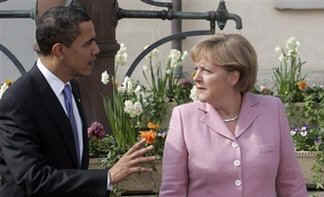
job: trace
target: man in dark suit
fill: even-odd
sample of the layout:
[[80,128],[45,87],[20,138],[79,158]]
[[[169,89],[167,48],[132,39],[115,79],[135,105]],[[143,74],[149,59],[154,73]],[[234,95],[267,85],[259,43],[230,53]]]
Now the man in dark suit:
[[144,148],[144,141],[135,144],[111,169],[87,170],[88,164],[88,145],[86,127],[80,103],[77,85],[73,80],[77,77],[89,75],[93,69],[95,60],[99,50],[95,40],[96,36],[93,23],[87,14],[77,8],[57,7],[48,10],[38,19],[36,29],[36,38],[38,45],[39,58],[36,65],[27,73],[15,82],[7,91],[0,101],[0,197],[13,197],[40,196],[44,197],[79,196],[96,196],[101,197],[108,196],[112,185],[117,183],[132,173],[151,170],[146,168],[142,168],[139,164],[143,162],[153,161],[155,157],[144,157],[145,153],[152,149],[152,146]]

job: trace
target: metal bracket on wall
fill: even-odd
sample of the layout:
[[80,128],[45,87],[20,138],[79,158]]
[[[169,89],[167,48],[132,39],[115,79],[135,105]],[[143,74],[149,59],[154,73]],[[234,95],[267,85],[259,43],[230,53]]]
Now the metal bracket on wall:
[[14,64],[19,71],[22,76],[26,71],[23,66],[13,53],[3,45],[1,43],[0,45],[0,51],[2,51]]
[[172,10],[172,3],[160,2],[152,0],[140,0],[143,2],[152,5],[160,7],[167,7],[168,10],[155,11],[137,10],[129,10],[118,8],[117,13],[118,19],[129,18],[138,18],[170,20],[175,19],[188,20],[206,20],[210,22],[210,30],[194,31],[182,32],[171,35],[163,38],[152,44],[139,54],[131,65],[126,73],[126,76],[131,76],[133,72],[141,60],[155,48],[161,45],[170,41],[180,39],[184,39],[191,36],[210,35],[215,33],[215,29],[216,23],[221,30],[225,27],[227,20],[234,20],[236,24],[236,29],[242,29],[242,21],[240,16],[235,14],[229,13],[226,7],[224,0],[221,0],[216,11],[202,12],[181,12]]
[[[242,23],[241,18],[238,14],[229,13],[226,7],[224,0],[221,0],[216,11],[202,12],[185,12],[175,11],[171,8],[173,8],[172,3],[156,1],[154,0],[140,0],[144,3],[158,7],[164,7],[168,10],[155,11],[137,10],[130,10],[119,8],[118,5],[117,0],[115,0],[118,20],[125,18],[138,18],[170,20],[174,19],[189,20],[206,20],[210,22],[210,30],[192,31],[177,33],[163,38],[152,44],[138,55],[137,57],[131,65],[126,74],[126,76],[131,76],[131,75],[140,61],[149,53],[155,48],[167,42],[178,39],[184,39],[191,36],[207,35],[214,34],[215,32],[216,23],[221,30],[225,27],[227,20],[234,20],[236,24],[236,29],[242,29]],[[36,19],[37,13],[37,0],[33,0],[35,4],[31,10],[0,10],[0,18],[29,18]],[[66,6],[79,5],[78,0],[65,0]]]

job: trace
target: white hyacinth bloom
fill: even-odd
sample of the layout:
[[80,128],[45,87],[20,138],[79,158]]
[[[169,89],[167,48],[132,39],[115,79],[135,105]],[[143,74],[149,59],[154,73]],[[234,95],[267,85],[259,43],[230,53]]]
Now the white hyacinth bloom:
[[122,65],[120,66],[126,65],[128,57],[127,51],[127,47],[122,43],[120,44],[120,48],[115,57],[115,65]]
[[267,88],[265,86],[261,85],[260,86],[260,91],[262,92]]
[[278,59],[281,63],[282,62],[284,61],[284,56],[285,55],[281,54]]
[[153,57],[156,58],[159,56],[160,52],[159,50],[155,48],[156,49],[151,50],[153,51],[151,52]]
[[143,112],[142,105],[139,101],[138,101],[134,103],[134,112],[136,116],[138,116]]
[[143,65],[142,69],[143,69],[144,72],[148,72],[149,70],[148,66],[147,65]]
[[199,99],[198,94],[197,87],[195,86],[193,86],[192,90],[191,88],[190,98],[194,101],[198,100]]
[[122,84],[122,88],[123,86],[125,88],[127,92],[131,93],[133,89],[133,84],[131,80],[128,76],[126,76]]
[[135,117],[140,115],[143,111],[141,103],[137,101],[137,102],[134,103],[130,100],[126,100],[124,104],[125,104],[124,111],[130,115],[130,117],[134,118]]
[[141,98],[140,97],[142,94],[142,87],[139,85],[137,85],[134,92],[137,98]]
[[107,85],[109,83],[110,79],[110,77],[107,71],[107,70],[103,72],[102,71],[101,78],[101,82],[105,85]]
[[280,53],[281,51],[281,47],[277,46],[275,49],[275,52]]
[[0,89],[0,99],[1,99],[6,90],[10,87],[9,86],[7,83],[3,83]]
[[121,93],[126,93],[126,88],[122,86],[119,86],[118,88],[118,92]]
[[295,39],[297,38],[293,37],[291,37],[287,40],[286,47],[288,49],[289,51],[289,49],[297,51],[300,45],[300,42]]
[[169,54],[170,62],[170,67],[173,68],[177,67],[179,63],[179,62],[181,59],[181,52],[179,50],[175,49],[171,49]]
[[188,52],[186,51],[184,51],[181,57],[182,62],[188,55]]

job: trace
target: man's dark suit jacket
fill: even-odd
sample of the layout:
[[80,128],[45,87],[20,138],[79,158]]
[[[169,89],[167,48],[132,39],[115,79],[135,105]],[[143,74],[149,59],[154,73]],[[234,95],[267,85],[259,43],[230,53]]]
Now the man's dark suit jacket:
[[78,106],[81,118],[83,122],[83,136],[84,148],[81,168],[77,163],[77,159],[73,135],[70,123],[61,104],[52,90],[44,77],[35,65],[29,72],[25,74],[10,87],[0,101],[0,197],[25,197],[29,196],[54,197],[68,196],[72,197],[95,196],[101,197],[110,195],[107,192],[107,170],[86,170],[88,166],[88,146],[87,135],[83,112],[81,108],[78,90],[75,83],[71,82],[74,96]]

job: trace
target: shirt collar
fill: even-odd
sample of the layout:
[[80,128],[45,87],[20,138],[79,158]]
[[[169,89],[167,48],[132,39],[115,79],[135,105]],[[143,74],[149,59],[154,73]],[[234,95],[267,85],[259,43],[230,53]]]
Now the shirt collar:
[[[45,78],[56,95],[59,96],[62,92],[66,84],[53,73],[42,63],[40,59],[38,59],[37,62],[37,66]],[[70,82],[66,83],[69,84],[69,83]]]

